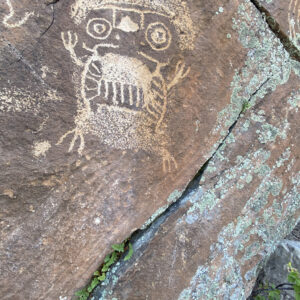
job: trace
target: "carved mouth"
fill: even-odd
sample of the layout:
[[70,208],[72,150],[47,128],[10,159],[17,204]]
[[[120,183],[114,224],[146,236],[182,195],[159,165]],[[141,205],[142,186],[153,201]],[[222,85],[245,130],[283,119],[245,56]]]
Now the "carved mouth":
[[90,101],[91,105],[104,104],[112,106],[125,107],[134,110],[141,110],[147,101],[147,94],[149,94],[152,77],[152,75],[147,66],[138,59],[110,53],[102,57],[98,57],[90,62],[87,67],[84,80],[84,96],[86,100]]
[[143,88],[135,85],[125,84],[121,82],[115,81],[110,81],[102,79],[98,81],[91,78],[87,78],[86,83],[85,91],[87,100],[91,101],[92,104],[104,104],[113,106],[126,107],[134,110],[138,110],[143,107],[144,103],[144,95]]

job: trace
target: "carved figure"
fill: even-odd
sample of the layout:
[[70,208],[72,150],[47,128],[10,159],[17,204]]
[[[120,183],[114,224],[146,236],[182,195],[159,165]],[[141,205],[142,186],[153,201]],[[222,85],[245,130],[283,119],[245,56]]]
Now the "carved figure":
[[9,9],[9,14],[7,14],[4,18],[2,22],[5,27],[10,28],[14,28],[19,27],[26,23],[29,18],[29,17],[34,15],[34,12],[26,12],[23,17],[17,21],[12,21],[12,20],[15,16],[15,12],[13,6],[11,2],[11,0],[6,0],[6,3]]
[[[98,136],[103,143],[117,149],[140,149],[157,155],[162,158],[164,172],[168,172],[177,167],[176,161],[167,149],[168,140],[164,132],[164,122],[168,101],[168,93],[181,80],[187,76],[190,70],[185,64],[182,57],[178,57],[178,52],[186,48],[191,50],[193,42],[193,33],[191,21],[186,7],[181,0],[162,3],[158,1],[143,0],[87,1],[83,0],[75,2],[72,8],[72,15],[76,24],[85,26],[85,35],[69,31],[60,33],[65,47],[69,52],[72,60],[80,71],[74,73],[75,85],[80,87],[77,94],[78,100],[78,113],[75,119],[75,128],[62,136],[58,143],[62,143],[67,136],[73,135],[69,150],[73,149],[78,139],[80,155],[85,147],[84,135],[88,133]],[[176,61],[171,72],[171,59]],[[87,53],[80,56],[77,51]],[[179,12],[182,19],[176,17]]]

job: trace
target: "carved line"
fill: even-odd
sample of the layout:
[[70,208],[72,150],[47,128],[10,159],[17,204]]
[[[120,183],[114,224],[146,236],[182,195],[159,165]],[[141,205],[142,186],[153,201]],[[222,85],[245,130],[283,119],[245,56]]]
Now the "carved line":
[[22,26],[25,22],[26,23],[29,17],[34,15],[34,12],[27,12],[24,17],[24,18],[19,21],[9,25],[8,20],[14,16],[15,12],[11,3],[11,0],[6,0],[6,2],[9,8],[9,14],[4,17],[3,23],[5,27],[10,28],[14,28]]
[[[110,22],[107,20],[103,18],[93,18],[88,21],[86,28],[86,32],[92,37],[96,39],[104,40],[105,39],[110,35],[112,30],[112,26]],[[98,33],[93,27],[94,33],[95,31],[98,35],[98,36],[93,33],[90,29],[90,24],[95,21],[98,21],[98,23],[102,22],[102,26],[104,24],[109,26],[107,28],[105,27],[103,31],[100,33]],[[107,33],[103,36],[99,36],[101,34],[106,31],[106,29],[108,29]],[[94,26],[95,28],[95,25]]]
[[[172,36],[170,31],[169,30],[164,24],[160,22],[155,22],[157,23],[151,23],[148,27],[145,34],[145,37],[148,43],[153,50],[160,51],[166,50],[170,45],[172,40]],[[156,26],[162,26],[166,32],[168,34],[169,38],[167,45],[161,48],[159,48],[152,43],[154,42],[149,41],[148,36],[149,30]]]
[[288,18],[289,22],[289,28],[291,39],[296,39],[297,35],[296,28],[295,30],[295,25],[297,25],[300,30],[300,9],[298,0],[291,0],[289,6]]

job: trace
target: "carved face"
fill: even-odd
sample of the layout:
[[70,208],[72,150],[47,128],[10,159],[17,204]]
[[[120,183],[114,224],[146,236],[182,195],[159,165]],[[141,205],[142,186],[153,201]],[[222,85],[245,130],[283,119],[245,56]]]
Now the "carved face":
[[[84,98],[89,101],[99,104],[106,104],[111,106],[126,107],[135,110],[139,110],[153,101],[158,101],[162,107],[166,99],[166,85],[165,81],[166,75],[163,69],[167,66],[170,61],[170,57],[178,50],[174,33],[175,31],[174,27],[166,16],[160,15],[150,12],[145,12],[132,8],[108,8],[97,10],[90,12],[85,22],[87,37],[84,43],[84,47],[90,51],[92,55],[85,70],[84,93]],[[153,85],[153,78],[156,78],[156,89]]]
[[160,155],[170,165],[172,161],[176,168],[177,163],[165,148],[166,140],[164,132],[165,126],[164,122],[167,109],[168,95],[171,89],[187,76],[191,68],[185,65],[181,52],[187,49],[193,49],[194,32],[187,6],[180,0],[148,0],[76,0],[71,8],[71,15],[78,27],[78,33],[62,33],[62,39],[65,47],[69,52],[73,62],[82,69],[82,73],[74,72],[74,78],[80,85],[79,110],[75,120],[76,129],[64,135],[61,141],[68,135],[75,132],[70,148],[71,151],[78,136],[81,141],[79,153],[84,149],[84,135],[88,132],[98,136],[103,143],[118,149],[140,149]]
[[120,55],[124,55],[138,58],[144,61],[148,61],[149,67],[155,62],[166,64],[171,56],[178,52],[178,46],[175,29],[168,17],[152,12],[139,10],[132,8],[105,8],[96,10],[90,12],[85,21],[87,37],[86,42],[87,47],[96,50],[99,56],[103,56],[107,53],[116,53]]

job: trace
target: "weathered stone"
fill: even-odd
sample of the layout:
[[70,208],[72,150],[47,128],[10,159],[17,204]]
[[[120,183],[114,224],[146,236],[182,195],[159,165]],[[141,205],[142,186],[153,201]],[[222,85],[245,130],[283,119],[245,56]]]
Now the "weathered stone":
[[[0,7],[0,137],[0,199],[1,203],[0,286],[0,299],[70,299],[75,290],[85,285],[113,244],[122,241],[156,212],[160,212],[178,198],[190,180],[217,148],[229,129],[239,116],[244,103],[267,80],[276,86],[275,82],[285,80],[288,72],[278,79],[268,79],[269,74],[286,56],[261,57],[260,63],[268,62],[269,66],[256,76],[248,90],[239,89],[256,71],[256,67],[248,74],[238,74],[248,54],[236,30],[232,28],[232,18],[238,19],[238,0],[214,1],[182,1],[118,0],[105,1],[88,0],[60,1],[49,5],[39,0],[31,1],[4,0]],[[236,85],[230,86],[234,77]]]
[[297,225],[288,236],[287,235],[285,239],[289,240],[298,241],[300,242],[300,223],[297,224]]
[[[233,27],[238,32],[240,41],[248,51],[247,59],[243,68],[239,69],[233,85],[233,101],[240,101],[244,94],[248,93],[252,107],[241,116],[231,132],[209,162],[201,177],[200,185],[193,189],[175,205],[168,214],[164,215],[134,241],[135,254],[130,262],[120,262],[111,271],[109,276],[102,286],[97,288],[92,299],[182,299],[245,299],[250,293],[254,284],[261,260],[273,251],[280,240],[293,229],[300,215],[299,180],[299,152],[300,146],[299,129],[299,82],[299,62],[291,60],[280,42],[269,29],[262,16],[249,1],[244,1],[239,7],[233,21]],[[260,81],[260,86],[254,85]]]
[[[300,270],[300,242],[296,241],[284,240],[278,246],[274,252],[267,261],[265,266],[263,270],[263,275],[261,281],[266,284],[268,283],[278,285],[288,282],[287,277],[288,279],[288,270],[287,266],[291,261],[293,268]],[[284,299],[295,299],[294,292],[292,291],[282,291],[281,293]]]
[[283,31],[300,51],[300,0],[259,0],[258,2],[268,11],[274,20],[278,23],[280,27],[279,29]]
[[299,217],[299,162],[297,158],[299,154],[299,138],[296,127],[300,125],[296,115],[297,108],[290,105],[295,96],[294,85],[299,79],[292,75],[291,80],[271,94],[240,119],[230,137],[218,152],[203,174],[200,186],[183,200],[184,204],[174,213],[167,220],[141,250],[136,249],[136,254],[130,264],[118,265],[112,270],[110,278],[94,294],[94,299],[245,299],[250,293],[255,281],[260,260],[273,251],[276,245],[293,227]]

